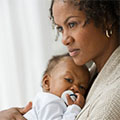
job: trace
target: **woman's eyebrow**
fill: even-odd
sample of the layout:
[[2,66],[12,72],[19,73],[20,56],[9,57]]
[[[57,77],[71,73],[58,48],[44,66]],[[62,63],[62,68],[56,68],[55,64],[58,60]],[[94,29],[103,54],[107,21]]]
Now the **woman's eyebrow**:
[[[67,23],[69,19],[76,17],[81,17],[79,16],[69,16],[64,22],[65,25]],[[55,23],[55,25],[59,26],[59,24]]]
[[78,16],[69,16],[64,22],[65,25],[67,23],[69,19],[76,17],[80,17]]

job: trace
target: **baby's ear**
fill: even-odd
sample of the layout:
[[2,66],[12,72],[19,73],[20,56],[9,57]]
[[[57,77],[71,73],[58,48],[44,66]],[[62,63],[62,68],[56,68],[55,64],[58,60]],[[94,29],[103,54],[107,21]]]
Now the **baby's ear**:
[[43,91],[48,92],[50,89],[50,75],[49,74],[45,74],[43,77],[42,82]]

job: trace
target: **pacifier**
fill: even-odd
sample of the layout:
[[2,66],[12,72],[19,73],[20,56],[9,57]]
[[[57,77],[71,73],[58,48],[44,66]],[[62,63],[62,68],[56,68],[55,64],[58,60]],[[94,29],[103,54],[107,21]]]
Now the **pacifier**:
[[64,91],[61,96],[61,97],[66,104],[68,105],[67,98],[66,99],[66,94],[69,94],[72,100],[75,101],[77,97],[77,95],[75,95],[73,91],[69,90],[65,91]]

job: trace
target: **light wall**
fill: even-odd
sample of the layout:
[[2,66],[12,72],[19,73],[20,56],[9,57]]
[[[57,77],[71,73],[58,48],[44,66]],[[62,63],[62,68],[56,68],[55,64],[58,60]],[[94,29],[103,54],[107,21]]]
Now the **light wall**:
[[32,100],[37,93],[40,89],[40,83],[42,76],[43,71],[44,71],[48,61],[51,57],[52,55],[64,53],[66,50],[59,38],[59,41],[55,42],[55,33],[52,29],[50,20],[49,19],[49,12],[50,0],[0,0],[0,110],[6,109],[10,107],[16,106],[21,107],[26,105],[28,101]]

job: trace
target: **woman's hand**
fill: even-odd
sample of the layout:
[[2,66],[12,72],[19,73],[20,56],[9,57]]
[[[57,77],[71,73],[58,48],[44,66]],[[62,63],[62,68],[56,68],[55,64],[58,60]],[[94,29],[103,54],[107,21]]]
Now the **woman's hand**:
[[66,94],[68,105],[76,104],[77,105],[81,107],[79,108],[83,108],[84,104],[85,104],[85,100],[84,96],[79,93],[75,93],[76,96],[77,94],[77,97],[75,101],[72,100],[69,94]]
[[1,111],[0,112],[0,120],[26,120],[23,116],[25,113],[29,111],[32,107],[32,102],[29,102],[27,106],[24,108],[11,108],[7,110]]

